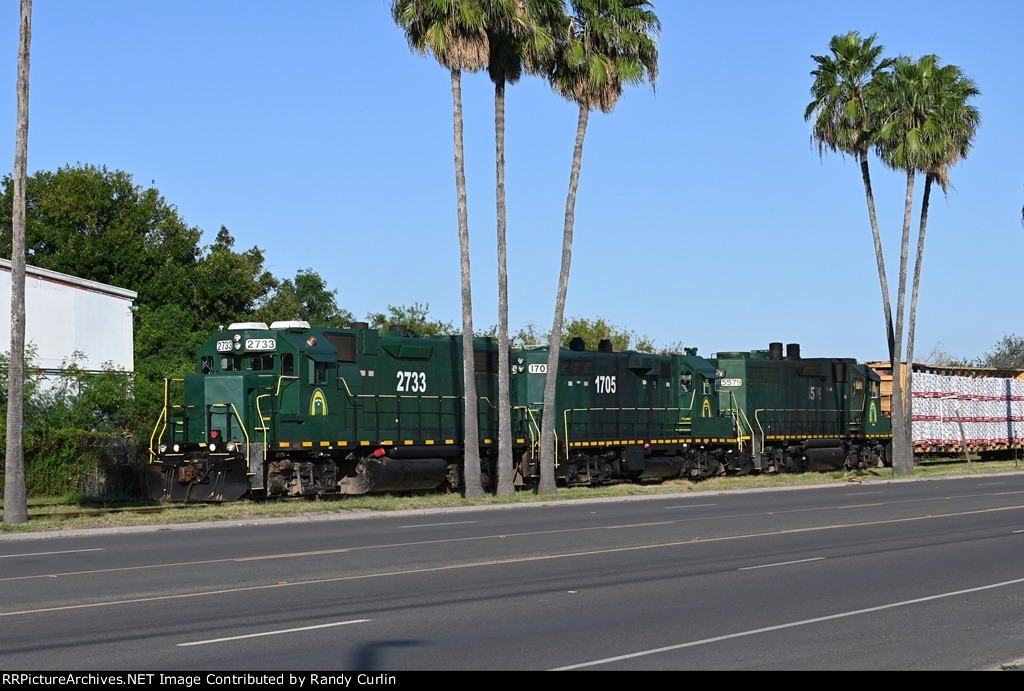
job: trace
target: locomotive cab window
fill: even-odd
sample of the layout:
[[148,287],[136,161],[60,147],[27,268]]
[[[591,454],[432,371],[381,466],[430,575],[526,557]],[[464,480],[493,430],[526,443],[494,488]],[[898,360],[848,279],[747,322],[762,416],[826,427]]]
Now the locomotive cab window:
[[274,356],[270,354],[261,354],[259,355],[254,355],[249,357],[249,369],[253,371],[272,371],[274,368]]
[[322,385],[327,383],[327,363],[319,362],[314,362],[312,367],[311,378],[311,384]]
[[854,379],[854,391],[858,393],[862,392],[864,387],[864,383],[862,379],[856,378],[858,379]]
[[309,362],[308,377],[308,383],[314,385],[325,385],[328,381],[328,372],[331,367],[335,365],[336,360],[333,354],[311,353],[308,357]]
[[281,374],[284,376],[294,376],[294,355],[290,353],[282,354],[282,369]]
[[871,399],[877,399],[880,395],[880,383],[873,380],[869,382],[869,391]]
[[211,356],[201,356],[201,373],[205,375],[211,373],[213,369],[214,363],[214,358]]
[[680,375],[680,389],[681,393],[687,393],[690,391],[692,384],[692,373],[688,372],[685,372]]
[[220,370],[226,372],[240,371],[242,368],[242,361],[241,356],[235,355],[226,355],[221,357],[221,365]]

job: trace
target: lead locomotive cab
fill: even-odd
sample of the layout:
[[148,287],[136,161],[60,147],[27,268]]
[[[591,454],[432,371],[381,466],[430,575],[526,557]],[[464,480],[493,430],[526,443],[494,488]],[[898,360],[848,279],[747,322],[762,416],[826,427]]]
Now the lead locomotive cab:
[[[298,344],[309,327],[307,322],[276,322],[269,327],[264,322],[238,322],[212,336],[200,350],[197,360],[197,374],[166,380],[164,405],[151,439],[150,494],[155,498],[176,501],[221,501],[237,499],[251,489],[262,489],[264,485],[264,461],[269,429],[262,410],[271,411],[277,401],[285,401],[289,408],[297,408],[297,397],[274,395],[287,389],[298,379],[300,366]],[[171,402],[184,401],[181,406]]]
[[[165,404],[150,441],[149,494],[159,500],[229,501],[244,496],[306,496],[429,489],[459,484],[462,449],[461,343],[458,337],[421,338],[404,331],[380,332],[357,323],[351,328],[312,328],[305,322],[239,322],[209,338],[197,357],[198,373],[165,383]],[[478,373],[478,394],[488,400],[495,398],[492,367]],[[495,436],[487,414],[481,419],[481,432],[488,441]],[[482,355],[494,354],[493,343],[479,343]]]

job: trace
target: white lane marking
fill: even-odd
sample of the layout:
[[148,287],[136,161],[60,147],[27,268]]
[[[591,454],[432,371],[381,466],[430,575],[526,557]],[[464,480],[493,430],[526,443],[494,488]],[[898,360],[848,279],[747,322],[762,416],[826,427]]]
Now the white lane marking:
[[0,555],[0,558],[24,557],[29,556],[43,556],[50,555],[67,554],[85,552],[104,551],[104,548],[91,548],[87,549],[44,552],[3,555]]
[[980,483],[977,485],[978,487],[989,486],[994,486],[1003,485],[1007,483],[1005,482],[988,482],[986,483]]
[[880,611],[992,589],[1024,583],[1024,578],[1020,578],[988,585],[886,604],[878,606],[777,625],[668,646],[556,668],[550,671],[561,671],[577,669],[692,647],[769,632]]
[[1013,530],[1015,531],[1011,531],[1011,534],[1024,533],[1024,530]]
[[209,644],[266,636],[285,634],[326,628],[346,625],[350,624],[363,623],[371,621],[370,619],[359,619],[319,625],[258,633],[198,641],[177,644],[177,647],[185,647]]
[[857,491],[859,492],[850,492],[846,493],[846,496],[861,496],[875,494],[882,494],[882,491],[877,491],[863,492]]
[[676,509],[685,508],[704,507],[715,506],[718,504],[712,503],[708,503],[704,504],[700,504],[682,505],[662,507],[665,509]]
[[739,571],[773,567],[817,561],[826,559],[823,557],[819,557],[815,558],[812,558],[792,561],[766,564],[739,568]]
[[452,525],[469,524],[477,523],[479,521],[462,521],[460,522],[448,522],[425,524],[418,524],[412,525],[398,526],[401,528],[410,528],[431,527]]

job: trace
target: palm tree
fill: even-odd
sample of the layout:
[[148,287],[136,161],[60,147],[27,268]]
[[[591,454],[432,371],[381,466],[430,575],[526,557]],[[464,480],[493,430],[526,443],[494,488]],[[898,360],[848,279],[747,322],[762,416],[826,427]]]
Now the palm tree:
[[497,0],[490,8],[487,19],[487,31],[490,52],[488,70],[495,87],[496,202],[498,271],[498,425],[497,494],[507,496],[515,494],[513,470],[510,399],[510,382],[506,224],[506,207],[504,182],[505,92],[506,84],[516,84],[521,77],[525,64],[534,65],[552,47],[551,35],[534,20],[552,3],[562,8],[563,0]]
[[550,83],[556,92],[579,107],[579,113],[564,221],[561,263],[545,381],[541,431],[541,472],[538,492],[545,493],[555,492],[555,395],[562,330],[572,251],[575,199],[579,178],[584,140],[590,110],[597,108],[606,113],[613,110],[626,84],[656,83],[658,68],[658,52],[655,38],[661,27],[652,5],[645,0],[571,0],[571,15],[563,26],[555,26],[556,52],[547,72]]
[[20,41],[18,57],[16,146],[14,166],[12,226],[11,349],[8,377],[8,398],[4,503],[4,522],[12,524],[26,523],[28,519],[24,463],[23,428],[24,418],[25,322],[25,277],[26,267],[25,244],[28,114],[29,79],[32,0],[20,0]]
[[893,59],[880,59],[884,46],[875,43],[876,33],[864,39],[855,31],[833,36],[829,45],[832,56],[811,55],[818,67],[810,73],[814,78],[811,90],[813,100],[806,106],[804,118],[812,121],[812,141],[817,142],[820,157],[826,149],[859,159],[870,221],[882,296],[885,325],[891,360],[894,348],[893,324],[889,291],[869,171],[868,156],[877,122],[876,78],[891,67]]
[[461,86],[461,73],[479,71],[487,66],[489,58],[485,3],[478,0],[392,0],[392,17],[405,34],[411,50],[422,55],[431,53],[440,64],[450,70],[453,101],[454,140],[461,274],[465,444],[464,450],[465,496],[471,498],[483,496],[480,478],[480,454],[478,408],[473,340],[469,239],[464,162]]
[[547,35],[539,31],[530,14],[530,4],[522,0],[501,0],[487,18],[487,41],[490,51],[486,69],[495,85],[495,198],[498,222],[498,459],[497,464],[498,494],[508,496],[515,493],[515,484],[512,469],[512,414],[509,404],[509,313],[505,194],[505,85],[518,82],[523,70],[523,61],[530,50],[543,51],[545,46],[537,46],[537,41]]
[[[907,370],[903,383],[903,417],[906,422],[904,430],[907,450],[911,447],[912,367],[916,326],[916,309],[923,259],[931,186],[934,181],[948,194],[948,169],[969,153],[981,118],[978,110],[966,101],[980,93],[973,81],[963,75],[958,67],[951,65],[940,67],[938,56],[928,55],[915,62],[907,58],[897,58],[893,74],[882,82],[890,113],[878,136],[878,152],[887,166],[907,172],[908,186],[901,254],[901,278],[897,319],[897,332],[902,339],[902,304],[905,287],[906,264],[909,253],[910,205],[912,201],[913,177],[919,172],[925,173],[925,187],[922,200],[909,318],[907,326]],[[911,460],[903,459],[908,471],[913,466]]]

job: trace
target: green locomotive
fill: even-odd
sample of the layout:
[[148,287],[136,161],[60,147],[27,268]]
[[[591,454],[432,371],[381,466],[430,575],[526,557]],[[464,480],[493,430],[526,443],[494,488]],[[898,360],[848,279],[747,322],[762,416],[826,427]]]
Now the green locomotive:
[[[416,338],[401,329],[383,332],[357,324],[350,328],[312,328],[304,321],[234,324],[210,338],[198,353],[198,373],[165,382],[165,402],[150,442],[149,491],[154,498],[175,501],[230,501],[249,493],[255,496],[300,496],[428,489],[459,485],[463,442],[462,347],[461,337]],[[480,400],[480,437],[485,447],[494,444],[497,350],[489,338],[475,339],[476,384]],[[180,395],[183,405],[172,404]]]
[[[699,479],[717,473],[720,467],[736,468],[741,448],[733,420],[720,414],[717,392],[718,372],[705,360],[693,354],[656,355],[636,352],[613,352],[610,341],[602,341],[596,351],[587,351],[581,339],[572,339],[569,349],[560,352],[555,401],[556,475],[569,484],[595,484],[619,477],[636,481],[684,477]],[[514,408],[530,411],[528,419],[535,422],[530,434],[539,436],[538,423],[542,409],[548,354],[547,346],[512,352],[512,395]],[[534,480],[539,475],[535,453],[522,463],[523,475]]]
[[719,403],[722,410],[733,410],[741,436],[750,439],[753,468],[761,471],[798,472],[844,467],[851,469],[881,466],[889,461],[889,448],[892,436],[890,419],[880,415],[880,377],[870,368],[851,359],[801,358],[799,344],[789,344],[784,357],[781,343],[771,343],[767,351],[721,352],[709,361],[724,375],[720,378]]
[[[462,338],[457,336],[420,337],[400,327],[381,332],[358,322],[349,328],[311,328],[307,322],[236,323],[212,336],[198,352],[198,373],[165,382],[164,404],[150,440],[149,493],[154,499],[174,501],[231,501],[244,496],[310,496],[460,487],[465,457]],[[614,480],[659,481],[681,477],[697,480],[717,474],[873,466],[885,461],[891,433],[888,419],[879,415],[879,376],[854,360],[802,359],[796,346],[783,358],[780,343],[763,352],[724,353],[707,360],[692,350],[677,355],[614,351],[606,340],[591,352],[576,338],[560,354],[555,403],[556,476],[562,484],[598,484]],[[539,347],[510,351],[510,407],[516,484],[531,486],[540,477],[540,426],[549,349]],[[473,343],[482,482],[487,487],[496,476],[498,353],[492,338],[476,338]]]

